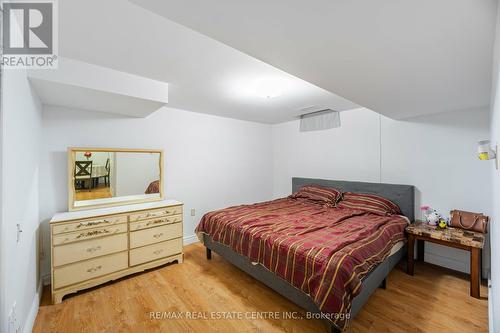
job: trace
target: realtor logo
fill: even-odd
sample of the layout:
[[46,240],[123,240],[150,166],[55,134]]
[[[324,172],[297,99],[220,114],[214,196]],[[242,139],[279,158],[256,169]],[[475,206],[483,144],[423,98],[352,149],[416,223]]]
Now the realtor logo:
[[7,67],[15,67],[56,68],[57,64],[57,13],[55,0],[32,0],[28,2],[18,1],[6,1],[2,2],[3,8],[3,22],[2,26],[3,34],[3,47],[2,64]]

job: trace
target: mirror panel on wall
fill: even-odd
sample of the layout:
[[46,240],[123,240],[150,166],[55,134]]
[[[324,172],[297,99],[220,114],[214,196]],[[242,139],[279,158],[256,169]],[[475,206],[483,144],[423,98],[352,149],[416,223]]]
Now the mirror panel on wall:
[[163,154],[162,150],[89,148],[68,148],[68,157],[69,210],[77,210],[163,200]]

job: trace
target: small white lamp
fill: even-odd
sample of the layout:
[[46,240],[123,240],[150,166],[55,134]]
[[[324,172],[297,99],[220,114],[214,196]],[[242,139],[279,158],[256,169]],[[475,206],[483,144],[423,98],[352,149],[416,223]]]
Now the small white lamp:
[[484,140],[478,142],[478,158],[481,160],[495,160],[495,163],[497,170],[498,168],[497,149],[497,145],[493,148],[491,144],[490,140]]

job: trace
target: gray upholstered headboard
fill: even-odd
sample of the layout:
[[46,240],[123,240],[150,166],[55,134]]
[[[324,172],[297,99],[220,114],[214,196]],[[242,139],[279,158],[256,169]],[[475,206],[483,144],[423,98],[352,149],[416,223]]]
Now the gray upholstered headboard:
[[292,192],[294,192],[304,185],[313,184],[329,187],[333,187],[345,192],[349,191],[352,192],[368,194],[376,194],[384,197],[390,200],[399,206],[403,214],[410,219],[411,223],[414,221],[415,195],[414,186],[410,185],[385,184],[381,183],[354,182],[350,181],[326,180],[322,179],[300,178],[293,177],[292,180]]

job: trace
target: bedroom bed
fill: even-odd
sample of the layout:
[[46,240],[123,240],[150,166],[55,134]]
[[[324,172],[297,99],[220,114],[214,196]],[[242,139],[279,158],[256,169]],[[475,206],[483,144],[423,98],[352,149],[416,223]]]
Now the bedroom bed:
[[197,232],[207,250],[207,259],[211,258],[212,250],[239,268],[307,311],[324,320],[330,332],[339,332],[345,329],[349,320],[355,317],[372,293],[379,287],[385,288],[386,277],[405,254],[404,237],[404,227],[414,219],[414,186],[406,185],[354,182],[303,178],[292,178],[292,194],[308,184],[348,192],[382,196],[400,207],[398,214],[375,214],[348,208],[340,209],[299,198],[283,198],[264,203],[232,207],[205,214],[197,228]]

